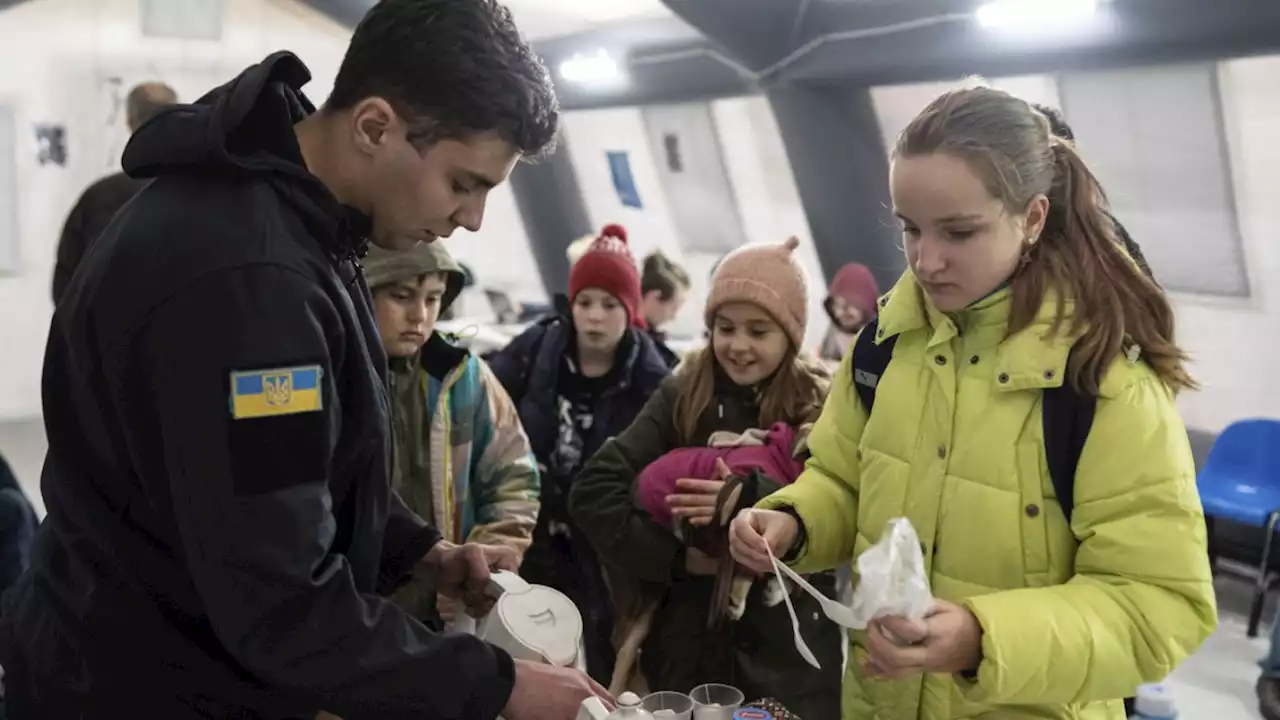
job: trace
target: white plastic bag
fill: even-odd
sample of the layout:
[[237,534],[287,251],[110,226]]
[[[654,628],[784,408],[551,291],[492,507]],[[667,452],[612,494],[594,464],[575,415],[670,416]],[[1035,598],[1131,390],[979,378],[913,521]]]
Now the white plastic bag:
[[[905,517],[890,521],[882,538],[858,558],[859,585],[855,589],[851,608],[825,597],[800,576],[770,555],[775,574],[781,584],[784,575],[817,600],[825,615],[839,626],[845,639],[842,649],[842,666],[847,666],[847,628],[864,630],[870,621],[879,617],[898,616],[917,621],[922,620],[932,607],[933,601],[924,567],[924,559],[918,538],[911,523]],[[788,595],[785,599],[792,620],[795,644],[800,655],[817,669],[822,667],[801,636],[798,618]]]
[[905,518],[898,518],[890,521],[880,540],[857,559],[859,581],[854,593],[852,608],[857,624],[851,627],[861,630],[873,619],[894,616],[916,621],[922,620],[931,609],[933,602],[919,539],[910,521]]

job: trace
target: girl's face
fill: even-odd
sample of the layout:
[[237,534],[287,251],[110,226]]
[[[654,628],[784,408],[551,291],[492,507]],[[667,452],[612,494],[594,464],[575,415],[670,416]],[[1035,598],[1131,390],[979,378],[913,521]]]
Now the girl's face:
[[599,288],[587,288],[580,291],[573,300],[572,311],[579,349],[595,352],[613,352],[618,346],[629,325],[629,320],[626,309],[616,297]]
[[1013,275],[1023,254],[1040,235],[1048,210],[1048,202],[1042,194],[1031,200],[1023,214],[1011,214],[964,161],[942,153],[894,159],[891,170],[891,191],[896,213],[902,223],[907,261],[918,283],[939,311],[956,312],[985,297]]
[[442,299],[447,287],[446,279],[442,274],[434,273],[418,278],[413,278],[379,289],[374,295],[375,312],[384,349],[390,358],[402,358],[411,356],[419,350],[433,331],[440,312]]
[[716,361],[735,384],[747,386],[756,384],[773,375],[780,366],[790,349],[790,339],[770,314],[753,303],[735,302],[723,305],[715,312],[712,328],[712,347]]

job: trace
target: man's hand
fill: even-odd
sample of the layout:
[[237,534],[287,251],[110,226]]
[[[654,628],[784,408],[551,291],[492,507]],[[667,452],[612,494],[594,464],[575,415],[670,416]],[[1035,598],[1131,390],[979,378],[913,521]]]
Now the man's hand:
[[602,687],[579,670],[517,660],[515,664],[515,682],[507,705],[501,715],[506,720],[567,720],[575,718],[584,701],[593,696],[600,697],[612,711],[615,699]]
[[436,610],[445,627],[446,631],[455,630],[456,622],[459,616],[465,609],[464,605],[460,602],[442,594],[437,594]]
[[461,545],[440,541],[425,555],[420,564],[420,569],[430,575],[433,583],[440,593],[463,602],[468,613],[474,617],[482,617],[490,611],[495,601],[494,597],[486,593],[492,571],[501,570],[517,571],[519,564],[519,555],[514,549],[500,546],[471,543]]

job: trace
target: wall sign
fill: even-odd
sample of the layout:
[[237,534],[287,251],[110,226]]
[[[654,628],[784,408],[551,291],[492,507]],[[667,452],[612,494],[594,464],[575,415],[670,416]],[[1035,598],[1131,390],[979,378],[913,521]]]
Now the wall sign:
[[607,156],[613,183],[622,205],[638,209],[642,208],[642,203],[637,191],[629,162],[628,154],[624,151],[608,151]]

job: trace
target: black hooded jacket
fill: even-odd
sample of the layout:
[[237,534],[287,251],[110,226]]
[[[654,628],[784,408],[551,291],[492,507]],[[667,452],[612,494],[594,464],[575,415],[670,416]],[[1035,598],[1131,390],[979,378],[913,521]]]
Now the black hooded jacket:
[[312,718],[322,708],[348,719],[494,719],[507,702],[514,679],[512,658],[473,637],[435,635],[380,597],[404,580],[440,535],[407,510],[388,485],[390,442],[384,356],[358,262],[369,221],[343,208],[304,164],[292,126],[314,109],[299,90],[310,74],[294,55],[279,52],[191,106],[175,106],[137,131],[124,153],[125,170],[135,177],[155,177],[90,249],[55,315],[44,366],[43,395],[49,449],[42,482],[49,513],[35,540],[31,570],[5,599],[0,644],[10,718]]

